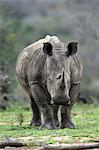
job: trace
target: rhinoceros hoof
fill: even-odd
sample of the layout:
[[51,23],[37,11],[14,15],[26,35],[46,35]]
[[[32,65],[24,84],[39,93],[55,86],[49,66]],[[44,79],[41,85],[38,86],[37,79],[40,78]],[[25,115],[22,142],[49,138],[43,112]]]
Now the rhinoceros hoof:
[[36,121],[32,120],[30,124],[31,127],[37,127],[41,125],[41,120]]
[[62,129],[66,128],[75,129],[75,127],[73,123],[71,122],[67,122],[66,124],[61,126]]
[[40,124],[42,125],[38,128],[41,130],[45,128],[45,129],[52,130],[56,129],[57,128],[53,125],[45,124]]
[[55,121],[55,125],[58,129],[59,125],[59,121],[55,120],[54,123]]

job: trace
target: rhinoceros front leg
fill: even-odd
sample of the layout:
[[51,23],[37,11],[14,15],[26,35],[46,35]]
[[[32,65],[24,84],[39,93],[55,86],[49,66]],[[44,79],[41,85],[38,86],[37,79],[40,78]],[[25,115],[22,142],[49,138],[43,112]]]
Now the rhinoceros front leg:
[[66,106],[61,106],[61,128],[73,128],[71,129],[75,128],[75,127],[72,121],[71,116],[71,111],[74,103],[76,102],[78,94],[79,94],[80,84],[75,84],[71,86],[70,92],[71,104]]
[[69,106],[61,106],[61,128],[71,128],[71,129],[75,128],[75,127],[71,119],[71,107]]
[[32,84],[31,86],[31,90],[34,100],[38,107],[40,111],[41,115],[42,125],[41,123],[41,128],[43,127],[49,129],[53,129],[57,128],[55,126],[53,113],[52,106],[50,104],[50,96],[45,88],[44,89],[41,85],[37,84]]
[[40,111],[36,103],[35,102],[33,97],[30,97],[31,101],[31,106],[33,114],[32,120],[31,121],[30,126],[40,126],[41,124],[41,116]]

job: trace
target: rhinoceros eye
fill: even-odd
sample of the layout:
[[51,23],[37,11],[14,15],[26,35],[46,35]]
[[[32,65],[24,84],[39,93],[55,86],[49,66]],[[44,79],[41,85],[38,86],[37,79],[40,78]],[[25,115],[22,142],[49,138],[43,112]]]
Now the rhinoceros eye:
[[51,81],[51,78],[49,78],[49,81]]
[[60,74],[55,78],[57,79],[61,79],[62,74]]

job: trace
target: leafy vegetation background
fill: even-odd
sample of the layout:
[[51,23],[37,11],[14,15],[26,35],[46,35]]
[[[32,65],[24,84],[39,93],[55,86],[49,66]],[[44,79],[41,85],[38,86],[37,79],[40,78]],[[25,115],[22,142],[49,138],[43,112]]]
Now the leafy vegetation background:
[[58,36],[63,42],[67,43],[73,40],[79,42],[79,50],[82,56],[84,67],[84,72],[81,89],[82,93],[87,97],[92,100],[99,99],[99,91],[98,93],[99,85],[99,47],[99,1],[97,0],[27,0],[0,0],[0,65],[6,65],[7,67],[6,71],[10,78],[12,84],[8,87],[10,91],[21,96],[25,94],[21,94],[19,86],[16,81],[15,72],[15,65],[17,57],[21,50],[26,46],[32,43],[48,34]]

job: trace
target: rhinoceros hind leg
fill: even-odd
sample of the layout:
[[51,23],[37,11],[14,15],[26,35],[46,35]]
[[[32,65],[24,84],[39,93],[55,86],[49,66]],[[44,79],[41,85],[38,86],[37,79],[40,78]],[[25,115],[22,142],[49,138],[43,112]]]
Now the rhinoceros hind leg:
[[41,124],[41,115],[38,107],[33,98],[34,97],[30,97],[31,101],[31,106],[33,114],[33,115],[30,125],[31,126],[35,127],[36,126],[40,126]]
[[60,127],[59,126],[58,113],[59,106],[56,106],[56,104],[53,108],[54,113],[53,111],[55,125],[56,127]]

